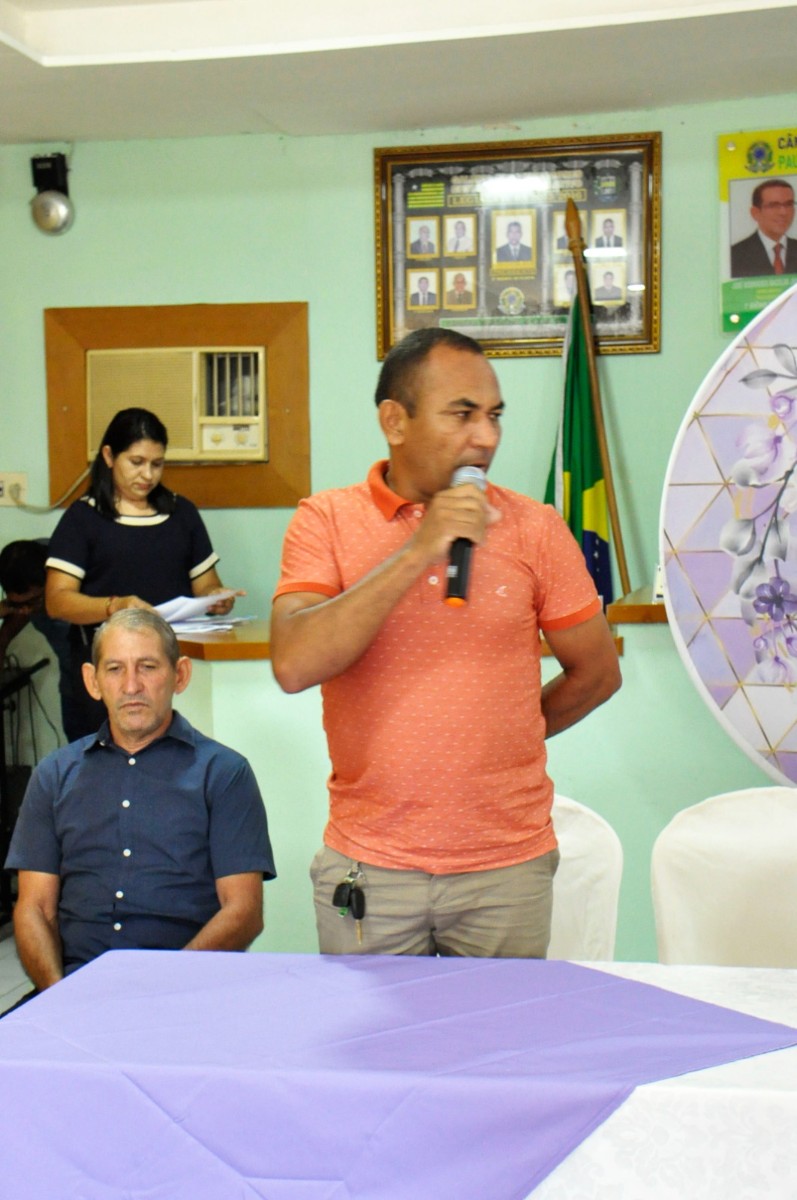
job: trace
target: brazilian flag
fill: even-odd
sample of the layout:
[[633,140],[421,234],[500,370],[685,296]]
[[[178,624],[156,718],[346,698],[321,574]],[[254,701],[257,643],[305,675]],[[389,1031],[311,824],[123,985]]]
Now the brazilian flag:
[[573,302],[564,345],[565,381],[562,416],[545,495],[545,502],[554,505],[563,517],[583,550],[587,566],[605,605],[611,603],[613,594],[609,546],[609,529],[605,487],[593,411],[584,328],[579,303]]

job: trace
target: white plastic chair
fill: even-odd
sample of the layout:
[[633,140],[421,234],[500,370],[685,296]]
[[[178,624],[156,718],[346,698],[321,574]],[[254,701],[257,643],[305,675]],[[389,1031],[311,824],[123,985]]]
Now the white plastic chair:
[[776,786],[740,790],[711,797],[678,813],[657,837],[652,853],[651,880],[659,959],[663,963],[785,967],[797,967],[797,789]]
[[552,817],[561,855],[559,868],[554,878],[552,928],[547,958],[587,961],[610,961],[614,958],[619,892],[623,867],[623,852],[619,837],[605,819],[586,806],[556,793],[554,800]]

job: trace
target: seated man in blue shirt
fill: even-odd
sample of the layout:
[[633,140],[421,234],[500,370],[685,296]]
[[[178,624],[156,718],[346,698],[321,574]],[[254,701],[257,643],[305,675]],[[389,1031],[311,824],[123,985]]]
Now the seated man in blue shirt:
[[264,806],[251,767],[241,755],[203,736],[172,709],[172,699],[190,683],[191,661],[180,654],[173,630],[156,612],[127,608],[114,614],[95,634],[92,663],[84,665],[84,681],[91,695],[105,703],[109,719],[96,733],[49,754],[35,770],[20,811],[6,866],[19,870],[19,889],[13,923],[20,960],[39,991],[109,949],[244,950],[263,928],[262,883],[275,874]]

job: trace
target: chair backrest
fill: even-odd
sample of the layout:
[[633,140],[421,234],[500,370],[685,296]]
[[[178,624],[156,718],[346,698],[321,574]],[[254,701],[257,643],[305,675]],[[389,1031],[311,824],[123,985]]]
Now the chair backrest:
[[552,927],[548,958],[563,958],[586,961],[611,961],[614,956],[619,892],[623,867],[623,852],[619,837],[605,819],[586,806],[556,793],[553,804],[552,818],[560,850],[560,865],[554,878]]
[[712,797],[679,812],[659,835],[652,850],[651,881],[659,960],[664,963],[797,967],[797,790],[790,787],[764,787],[741,790]]

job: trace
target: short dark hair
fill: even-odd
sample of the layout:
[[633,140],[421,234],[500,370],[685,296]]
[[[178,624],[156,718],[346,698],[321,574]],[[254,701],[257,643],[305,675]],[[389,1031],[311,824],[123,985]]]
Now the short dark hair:
[[96,629],[92,643],[92,662],[95,668],[99,665],[101,654],[101,645],[104,634],[108,631],[118,627],[124,628],[134,632],[154,632],[159,636],[163,651],[174,669],[180,656],[178,641],[173,629],[158,612],[148,609],[127,608],[117,611]]
[[[102,437],[97,454],[92,464],[90,480],[86,495],[93,499],[99,514],[114,519],[118,515],[115,502],[112,470],[105,461],[102,450],[105,445],[109,447],[114,458],[138,441],[149,440],[167,447],[168,437],[166,428],[157,415],[143,408],[132,407],[120,411],[115,414]],[[175,495],[159,483],[148,496],[149,502],[158,513],[171,513],[175,508]]]
[[375,402],[378,407],[384,399],[393,399],[402,405],[410,416],[414,415],[417,398],[416,390],[419,372],[429,354],[438,346],[445,346],[458,351],[480,355],[484,353],[480,344],[473,339],[452,329],[433,327],[427,327],[411,332],[391,349],[385,359],[380,373],[375,394]]
[[751,199],[751,206],[761,209],[763,193],[769,188],[776,187],[788,188],[794,195],[794,188],[787,180],[779,179],[767,179],[759,183],[753,191]]
[[48,545],[32,540],[19,540],[7,544],[0,553],[0,586],[7,593],[25,593],[33,587],[44,586],[46,576],[45,563],[48,556]]

